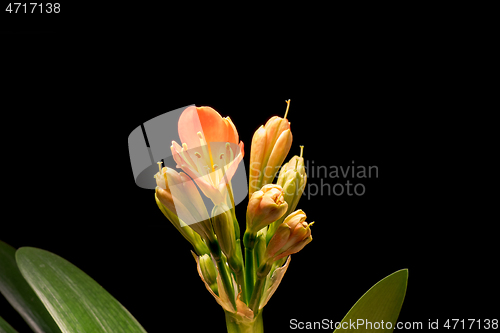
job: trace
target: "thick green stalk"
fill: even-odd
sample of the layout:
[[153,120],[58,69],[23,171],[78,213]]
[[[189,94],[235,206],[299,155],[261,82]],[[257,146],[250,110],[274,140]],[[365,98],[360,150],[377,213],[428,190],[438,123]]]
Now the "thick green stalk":
[[234,291],[231,281],[230,276],[225,265],[222,257],[222,253],[217,241],[212,241],[210,245],[211,252],[216,262],[217,267],[220,274],[223,285],[226,292],[234,308],[236,309],[236,305]]
[[253,310],[255,313],[259,311],[258,306],[259,308],[260,301],[264,287],[267,275],[268,275],[272,267],[272,263],[264,262],[257,270],[255,286],[249,302],[249,308]]
[[246,294],[246,303],[248,303],[250,296],[252,293],[255,279],[254,278],[254,253],[253,249],[251,249],[245,248],[245,272]]
[[250,297],[253,292],[255,280],[255,265],[254,250],[256,235],[251,233],[247,230],[245,232],[243,240],[245,248],[245,272],[246,294],[246,301],[248,302]]
[[[237,248],[235,254],[228,258],[228,264],[230,269],[231,269],[235,276],[237,284],[241,287],[241,298],[243,302],[246,302],[246,294],[245,289],[246,291],[245,280],[245,272],[242,257],[241,251],[240,240],[237,240]],[[238,290],[239,293],[239,287]]]
[[253,320],[249,320],[238,315],[237,314],[224,311],[225,312],[227,332],[230,333],[264,333],[262,314],[262,310],[255,316]]
[[227,178],[227,174],[224,173],[225,180],[227,185],[227,194],[230,200],[231,206],[230,210],[233,221],[234,228],[235,232],[236,248],[236,254],[228,258],[228,263],[231,269],[235,275],[237,283],[241,288],[241,298],[245,303],[247,298],[246,292],[245,277],[245,268],[242,251],[240,237],[240,232],[239,223],[236,217],[234,199],[232,189],[231,181]]

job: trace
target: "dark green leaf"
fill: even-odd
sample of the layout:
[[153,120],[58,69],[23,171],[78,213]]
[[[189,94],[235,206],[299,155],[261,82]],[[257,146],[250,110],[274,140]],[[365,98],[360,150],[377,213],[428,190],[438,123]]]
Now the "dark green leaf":
[[50,252],[30,247],[22,247],[16,253],[16,259],[22,274],[37,294],[64,333],[86,332],[133,333],[146,332],[136,320],[120,303],[95,281],[78,268],[66,260]]
[[16,250],[11,246],[1,241],[0,242],[0,291],[15,309],[24,319],[34,332],[41,333],[62,333],[40,300],[21,274],[15,260],[15,254]]
[[402,306],[406,291],[408,275],[408,270],[404,269],[395,272],[380,281],[367,291],[355,304],[344,318],[339,327],[334,332],[347,332],[382,333],[380,332],[388,333],[393,331]]
[[19,333],[11,326],[1,317],[0,318],[0,333]]

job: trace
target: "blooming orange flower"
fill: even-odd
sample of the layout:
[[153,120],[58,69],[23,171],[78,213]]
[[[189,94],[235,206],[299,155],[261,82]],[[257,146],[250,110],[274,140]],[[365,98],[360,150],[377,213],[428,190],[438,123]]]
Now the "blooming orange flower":
[[211,199],[215,205],[225,202],[226,194],[226,185],[233,176],[244,155],[244,144],[239,140],[238,131],[229,117],[223,117],[211,107],[200,107],[190,106],[184,110],[179,119],[178,128],[182,146],[172,141],[171,151],[178,167],[183,169],[198,185],[205,195]]

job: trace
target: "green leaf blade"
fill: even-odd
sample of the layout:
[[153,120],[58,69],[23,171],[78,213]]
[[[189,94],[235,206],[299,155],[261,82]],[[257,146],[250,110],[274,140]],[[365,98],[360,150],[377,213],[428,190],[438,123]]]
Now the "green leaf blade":
[[61,333],[61,331],[49,313],[21,273],[17,265],[15,258],[16,249],[4,242],[0,241],[0,291],[17,312],[18,312],[28,325],[35,333]]
[[0,318],[0,333],[18,333],[16,330],[1,317]]
[[130,313],[112,296],[94,280],[78,268],[66,260],[50,252],[30,247],[22,247],[16,253],[16,259],[21,272],[43,303],[61,329],[63,333],[86,332],[133,333],[141,332],[146,333],[144,329]]
[[[388,333],[393,332],[403,303],[407,287],[408,273],[408,269],[403,269],[393,273],[380,281],[373,286],[360,298],[343,319],[339,327],[333,333],[341,332],[345,333],[349,332],[382,333],[380,332]],[[363,323],[357,320],[363,320]],[[370,326],[368,322],[372,323]]]

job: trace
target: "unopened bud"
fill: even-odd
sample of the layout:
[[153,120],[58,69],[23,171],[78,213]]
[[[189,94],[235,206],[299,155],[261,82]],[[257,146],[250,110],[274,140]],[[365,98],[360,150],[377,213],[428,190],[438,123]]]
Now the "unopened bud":
[[286,117],[290,101],[288,100],[287,110],[284,118],[274,116],[269,119],[264,126],[259,127],[255,133],[252,140],[250,161],[249,188],[249,196],[251,197],[254,192],[259,190],[263,186],[272,182],[278,170],[288,153],[292,142],[292,135],[290,129],[290,123]]
[[285,218],[295,210],[304,190],[307,179],[304,167],[304,160],[302,157],[302,150],[303,146],[301,146],[301,156],[294,155],[287,164],[286,162],[281,169],[277,182],[283,189],[284,193],[284,200],[288,203],[288,208],[285,214],[278,220],[271,225],[270,224],[267,236],[267,242],[273,236],[276,230],[282,223]]
[[301,197],[305,187],[307,180],[307,176],[305,172],[304,164],[304,160],[301,153],[300,157],[296,155],[292,157],[288,163],[284,164],[280,172],[278,179],[277,184],[283,187],[285,194],[285,199],[289,205],[287,213],[290,213],[294,211]]
[[247,228],[250,233],[255,234],[261,229],[280,218],[286,212],[288,205],[284,200],[283,191],[280,185],[269,184],[264,186],[261,190],[254,192],[249,201],[247,209]]
[[207,254],[206,254],[199,257],[199,262],[203,277],[205,281],[211,288],[217,295],[218,293],[217,278],[217,272],[216,267],[211,257]]
[[188,225],[205,240],[211,240],[213,237],[213,232],[209,216],[202,198],[193,181],[183,172],[179,173],[171,168],[164,167],[155,176],[158,185],[155,190],[156,197],[167,209],[173,213],[186,224]]
[[269,242],[266,252],[265,257],[274,261],[278,260],[292,254],[300,251],[307,244],[312,241],[310,227],[314,222],[309,224],[305,222],[306,216],[302,210],[297,210],[288,216],[278,228]]
[[220,246],[222,251],[228,258],[232,256],[236,249],[236,243],[234,225],[232,218],[231,213],[227,205],[221,204],[214,207],[212,211],[212,225],[218,240]]
[[292,134],[289,128],[281,133],[273,148],[269,158],[267,164],[263,170],[264,173],[261,185],[265,185],[271,183],[287,155],[290,149],[292,142]]

